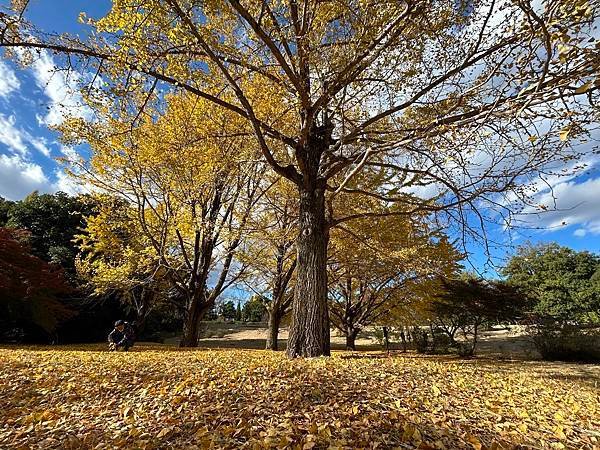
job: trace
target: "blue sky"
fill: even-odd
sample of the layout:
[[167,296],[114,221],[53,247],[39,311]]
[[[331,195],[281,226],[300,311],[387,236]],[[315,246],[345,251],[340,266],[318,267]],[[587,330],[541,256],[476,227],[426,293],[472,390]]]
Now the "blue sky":
[[[0,60],[0,196],[13,200],[21,199],[32,191],[51,192],[59,190],[73,192],[74,188],[55,160],[74,150],[66,148],[57,142],[58,134],[48,128],[60,123],[65,112],[84,116],[87,112],[82,108],[78,96],[69,93],[69,85],[74,82],[62,72],[53,73],[55,63],[52,56],[46,54],[27,69],[18,68],[12,61]],[[47,32],[68,32],[83,35],[89,31],[89,27],[81,25],[77,19],[80,11],[87,11],[91,17],[100,17],[107,12],[110,6],[110,1],[56,0],[31,0],[27,18]],[[7,7],[9,0],[0,0],[0,7]]]
[[[52,56],[46,55],[24,70],[16,66],[12,61],[0,60],[0,196],[14,200],[19,200],[34,190],[45,192],[63,191],[74,192],[74,187],[55,160],[76,150],[62,146],[57,140],[57,134],[47,127],[61,123],[64,112],[85,116],[87,112],[80,104],[77,96],[69,93],[70,80],[61,72],[53,73],[54,60]],[[600,251],[600,157],[589,157],[587,170],[577,177],[556,182],[553,187],[559,210],[530,218],[532,227],[549,229],[540,231],[513,230],[509,233],[498,226],[491,229],[491,239],[515,246],[525,242],[554,241],[578,250]],[[67,32],[83,35],[91,30],[77,21],[80,12],[85,11],[89,17],[99,18],[108,11],[111,2],[107,0],[31,0],[31,5],[27,15],[28,19],[46,32]],[[477,245],[470,245],[468,249],[472,254],[471,260],[477,268],[482,268],[485,260],[483,249]],[[500,259],[514,250],[509,247],[493,249],[494,255]],[[551,194],[548,190],[539,192],[541,202],[551,203]],[[10,0],[0,0],[0,7],[6,7]]]

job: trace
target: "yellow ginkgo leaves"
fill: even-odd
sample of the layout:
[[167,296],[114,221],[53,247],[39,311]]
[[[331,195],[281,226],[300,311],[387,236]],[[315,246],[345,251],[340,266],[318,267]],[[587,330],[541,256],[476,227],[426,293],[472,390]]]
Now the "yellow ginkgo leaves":
[[445,360],[411,355],[386,357],[377,353],[352,354],[338,353],[329,359],[288,360],[282,352],[227,350],[179,351],[163,346],[137,346],[130,353],[108,353],[99,346],[18,349],[14,347],[0,349],[0,448],[112,449],[117,448],[156,449],[246,448],[251,449],[353,449],[358,448],[497,449],[518,447],[592,449],[599,445],[600,411],[599,373],[596,366],[587,368],[585,378],[579,368],[541,363]]

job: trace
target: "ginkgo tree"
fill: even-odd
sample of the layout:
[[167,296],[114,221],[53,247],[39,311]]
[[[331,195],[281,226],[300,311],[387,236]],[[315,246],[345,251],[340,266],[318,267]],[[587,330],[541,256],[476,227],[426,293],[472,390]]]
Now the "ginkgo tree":
[[336,230],[332,235],[329,263],[329,295],[332,324],[346,337],[346,348],[356,350],[355,340],[359,332],[372,325],[395,323],[398,317],[416,306],[419,290],[433,288],[432,281],[455,273],[463,256],[455,249],[446,236],[426,222],[426,217],[416,215],[410,218],[403,216],[393,216],[371,219],[358,219]]
[[102,298],[115,293],[124,304],[134,310],[136,315],[135,325],[138,333],[143,331],[147,316],[160,301],[165,301],[170,287],[167,278],[165,269],[160,263],[160,259],[138,222],[136,210],[123,198],[97,195],[97,214],[87,217],[84,232],[77,236],[80,252],[75,263],[78,275],[89,283],[94,296]]
[[[574,169],[580,153],[577,146],[594,126],[593,107],[598,95],[598,43],[592,29],[599,15],[598,5],[586,0],[479,0],[463,1],[404,0],[389,2],[370,0],[288,0],[115,0],[107,16],[97,21],[81,16],[97,30],[86,40],[71,36],[42,34],[26,21],[26,1],[15,1],[13,13],[2,16],[1,46],[25,62],[36,57],[36,50],[66,54],[71,65],[77,55],[86,63],[85,70],[95,69],[98,75],[79,78],[89,83],[86,97],[100,97],[99,104],[108,105],[155,86],[185,91],[244,122],[261,153],[263,162],[296,185],[299,208],[295,294],[288,356],[316,356],[329,353],[329,329],[326,268],[329,233],[333,227],[357,218],[425,212],[447,216],[460,233],[485,240],[485,220],[511,223],[513,213],[533,200],[531,187],[550,176]],[[333,205],[341,195],[375,196],[387,202],[383,210],[364,210],[347,216]],[[355,192],[346,183],[369,166],[388,181],[375,191]],[[143,115],[143,101],[131,121]]]
[[[178,312],[185,318],[181,346],[196,346],[199,335],[199,322],[224,290],[234,282],[243,270],[243,266],[233,267],[235,252],[241,241],[249,214],[262,189],[260,181],[264,170],[252,162],[254,150],[238,127],[239,123],[210,103],[187,94],[169,96],[167,109],[144,116],[134,128],[126,110],[120,118],[107,116],[97,122],[88,122],[83,119],[67,120],[60,128],[67,143],[88,142],[92,151],[91,159],[72,159],[70,170],[80,181],[122,200],[128,209],[124,213],[135,222],[122,221],[116,225],[139,235],[134,246],[119,253],[117,265],[97,267],[103,260],[83,258],[81,268],[93,271],[96,280],[110,272],[126,270],[125,278],[133,277],[131,263],[145,265],[144,269],[169,280],[164,294],[178,306]],[[92,239],[107,231],[106,220],[116,220],[114,215],[102,216],[89,222],[94,230]],[[99,245],[112,245],[101,238]],[[118,230],[107,228],[113,234]]]
[[280,176],[264,176],[265,193],[255,206],[250,215],[244,241],[236,255],[237,260],[248,267],[243,283],[243,288],[258,294],[258,298],[265,299],[264,304],[268,313],[268,333],[266,343],[266,349],[278,350],[278,336],[282,320],[290,314],[293,297],[293,277],[296,266],[296,254],[294,246],[298,215],[298,209],[293,190],[293,185]]

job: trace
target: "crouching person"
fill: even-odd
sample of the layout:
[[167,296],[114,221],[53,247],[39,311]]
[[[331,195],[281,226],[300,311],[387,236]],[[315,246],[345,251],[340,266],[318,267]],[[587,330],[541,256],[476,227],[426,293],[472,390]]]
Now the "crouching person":
[[135,335],[133,327],[127,322],[122,320],[118,320],[115,324],[114,328],[108,336],[109,350],[113,351],[117,351],[122,348],[124,352],[133,346],[135,339]]

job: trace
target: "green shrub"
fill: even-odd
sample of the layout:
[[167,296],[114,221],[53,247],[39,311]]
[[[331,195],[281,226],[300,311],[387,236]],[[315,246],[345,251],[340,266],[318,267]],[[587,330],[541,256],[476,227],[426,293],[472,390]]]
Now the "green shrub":
[[429,335],[427,331],[421,330],[415,330],[414,334],[413,332],[414,338],[415,348],[418,353],[426,353],[429,349],[429,338],[428,340]]
[[433,335],[433,339],[432,346],[433,344],[432,353],[437,354],[446,354],[450,353],[450,348],[452,345],[452,341],[448,335],[441,331],[437,331]]
[[459,342],[457,343],[456,344],[456,351],[459,356],[464,357],[469,357],[474,355],[474,351],[475,349],[473,343],[469,342]]
[[583,329],[579,327],[571,326],[553,326],[545,324],[538,326],[532,330],[532,336],[534,344],[544,360],[574,361],[593,362],[600,361],[600,329]]

